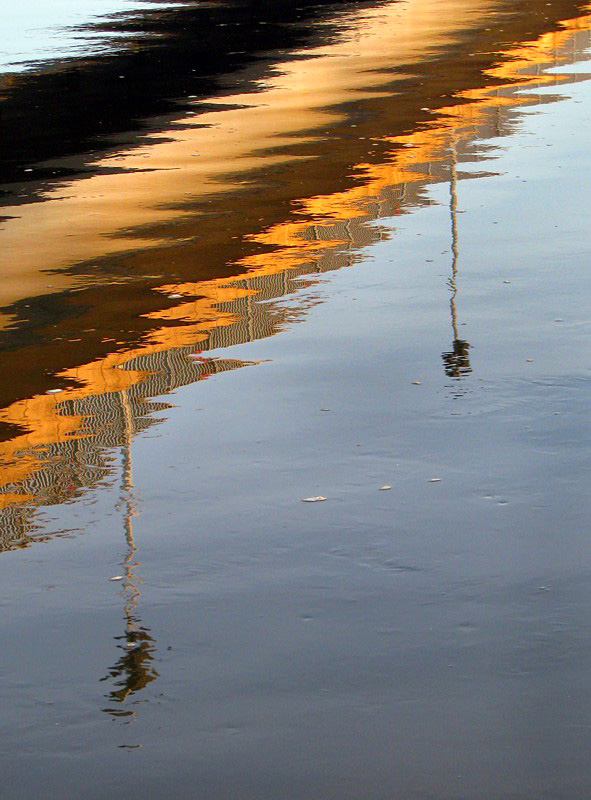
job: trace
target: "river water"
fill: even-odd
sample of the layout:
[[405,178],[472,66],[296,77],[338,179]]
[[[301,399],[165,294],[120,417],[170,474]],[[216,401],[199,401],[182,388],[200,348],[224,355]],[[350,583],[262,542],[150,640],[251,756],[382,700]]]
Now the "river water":
[[584,800],[591,793],[591,674],[590,422],[591,8],[582,3],[409,0],[403,2],[321,5],[253,10],[248,3],[155,8],[132,45],[6,74],[3,86],[0,365],[0,606],[1,798],[174,798],[214,800],[399,800]]

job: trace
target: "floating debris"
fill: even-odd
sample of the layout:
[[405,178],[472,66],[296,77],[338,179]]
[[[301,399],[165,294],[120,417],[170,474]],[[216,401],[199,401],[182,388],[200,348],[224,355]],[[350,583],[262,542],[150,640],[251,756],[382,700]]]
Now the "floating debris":
[[392,489],[392,486],[390,485],[384,485],[380,487],[380,491],[386,491]]
[[503,280],[503,283],[505,284],[509,284],[512,282],[509,280]]
[[433,483],[437,482],[441,482],[442,479],[437,477],[436,477],[429,479],[429,482]]
[[174,293],[169,295],[168,294],[168,299],[178,299],[182,297],[182,295],[178,293]]
[[46,394],[55,394],[60,393],[64,390],[60,389],[50,389],[48,390],[47,390]]
[[115,576],[114,576],[109,579],[111,581],[119,581],[123,580],[123,577],[125,576],[119,575]]
[[313,496],[311,497],[303,498],[301,502],[312,503],[326,501],[327,498],[323,496]]
[[121,745],[117,745],[119,749],[137,749],[141,748],[142,744],[125,744]]
[[413,380],[412,385],[422,385],[422,382],[420,381],[414,381]]

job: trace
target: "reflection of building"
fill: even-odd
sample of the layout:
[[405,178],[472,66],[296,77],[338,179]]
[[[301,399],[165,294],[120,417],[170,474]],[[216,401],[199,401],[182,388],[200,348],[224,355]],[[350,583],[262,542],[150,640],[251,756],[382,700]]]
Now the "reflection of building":
[[[488,138],[506,130],[513,107],[529,101],[514,91],[547,83],[544,75],[520,76],[517,70],[574,59],[587,42],[573,44],[572,29],[560,36],[543,37],[538,43],[506,54],[507,62],[493,75],[497,89],[468,92],[422,129],[387,143],[393,150],[378,163],[359,165],[359,179],[341,192],[304,199],[287,220],[251,237],[260,251],[235,263],[235,277],[161,286],[162,294],[179,297],[176,306],[149,315],[160,327],[133,351],[113,353],[104,359],[71,370],[65,375],[78,384],[58,395],[36,397],[11,405],[0,414],[1,419],[28,431],[0,445],[0,458],[5,465],[0,497],[0,548],[22,545],[35,535],[34,507],[67,501],[83,488],[94,486],[113,475],[111,452],[134,434],[155,422],[154,413],[165,409],[167,404],[150,400],[217,373],[244,365],[242,361],[207,357],[206,353],[272,335],[303,313],[307,304],[315,302],[312,290],[293,307],[279,301],[294,292],[306,276],[311,288],[315,274],[355,264],[363,249],[390,233],[375,223],[381,218],[390,217],[430,201],[424,191],[431,184],[449,181],[449,150],[453,145],[451,202],[453,251],[451,287],[452,349],[443,355],[446,374],[457,378],[469,371],[468,344],[460,338],[456,314],[458,251],[456,212],[456,162],[474,159],[473,147],[479,138]],[[129,675],[134,660],[126,659],[117,668]],[[147,655],[151,644],[138,633]]]
[[56,412],[60,415],[81,420],[81,425],[74,435],[65,436],[63,440],[34,448],[27,453],[17,451],[13,456],[17,461],[28,456],[31,460],[31,468],[25,478],[14,483],[9,482],[2,486],[0,497],[17,493],[32,499],[32,506],[9,504],[0,510],[0,549],[7,549],[25,543],[34,532],[32,513],[35,507],[65,502],[73,498],[81,489],[95,486],[113,473],[111,450],[120,447],[125,438],[129,422],[123,397],[130,408],[131,434],[134,435],[154,423],[154,414],[168,407],[166,403],[148,401],[147,398],[168,394],[176,388],[205,378],[212,374],[234,368],[241,363],[221,360],[196,360],[189,358],[195,347],[187,347],[174,350],[162,351],[140,357],[138,366],[150,372],[142,382],[134,384],[127,390],[93,394],[57,403]]

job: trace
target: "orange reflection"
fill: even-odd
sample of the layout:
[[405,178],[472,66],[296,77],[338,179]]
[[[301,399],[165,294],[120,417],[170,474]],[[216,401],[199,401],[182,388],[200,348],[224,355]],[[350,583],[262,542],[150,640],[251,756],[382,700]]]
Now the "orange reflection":
[[257,94],[240,94],[207,101],[221,109],[179,120],[162,141],[162,133],[146,136],[145,145],[109,158],[102,164],[123,170],[118,174],[96,175],[49,191],[42,203],[7,208],[2,234],[0,305],[7,305],[24,296],[61,290],[76,282],[59,269],[129,250],[158,245],[164,241],[150,233],[154,226],[179,219],[179,210],[190,198],[211,197],[241,188],[239,175],[297,159],[284,149],[305,143],[328,125],[347,116],[338,107],[370,97],[392,81],[391,69],[406,67],[428,58],[436,51],[454,42],[462,30],[482,23],[487,12],[496,8],[497,0],[412,0],[349,14],[341,39],[331,46],[304,51],[305,58],[276,65],[275,74]]
[[[486,72],[494,88],[471,89],[457,94],[458,102],[443,109],[426,126],[406,135],[379,139],[390,148],[381,164],[357,164],[354,185],[341,192],[301,199],[288,219],[251,237],[263,251],[236,261],[234,277],[162,285],[162,294],[180,296],[178,305],[149,315],[161,325],[138,347],[60,373],[75,384],[58,394],[42,395],[16,402],[0,412],[0,421],[20,426],[25,432],[0,445],[2,504],[61,501],[105,471],[104,462],[87,467],[97,448],[114,446],[129,434],[129,407],[133,408],[134,433],[152,409],[145,400],[222,370],[240,366],[242,362],[213,360],[195,352],[196,345],[204,351],[271,335],[290,321],[287,310],[258,302],[294,292],[294,278],[353,264],[363,248],[387,233],[367,223],[424,202],[421,193],[426,184],[449,180],[450,148],[460,156],[475,140],[499,135],[499,113],[540,99],[530,94],[538,87],[570,80],[567,76],[540,74],[541,69],[575,61],[585,47],[590,15],[563,22],[563,30],[503,53],[500,65]],[[325,109],[387,83],[379,68],[408,64],[454,38],[453,25],[478,21],[492,3],[454,2],[455,19],[447,4],[444,20],[440,3],[420,1],[358,13],[359,38],[350,35],[309,60],[287,65],[264,93],[238,98],[244,107],[211,114],[211,127],[171,131],[170,140],[124,156],[125,166],[131,170],[146,153],[154,172],[92,177],[59,191],[46,202],[26,207],[21,220],[11,220],[5,231],[31,274],[46,264],[37,247],[25,248],[24,221],[50,236],[49,255],[55,267],[151,240],[115,236],[123,229],[179,216],[175,207],[186,190],[193,193],[222,192],[235,185],[227,174],[291,158],[281,154],[270,157],[265,150],[304,136],[296,130],[317,128],[330,113]],[[48,474],[54,493],[39,490],[35,476]],[[64,217],[70,205],[83,209],[74,226]],[[393,45],[393,14],[405,32]],[[72,238],[65,246],[59,237],[71,226]],[[206,158],[190,161],[197,144]],[[118,197],[115,211],[106,201]],[[252,150],[253,136],[260,146]]]

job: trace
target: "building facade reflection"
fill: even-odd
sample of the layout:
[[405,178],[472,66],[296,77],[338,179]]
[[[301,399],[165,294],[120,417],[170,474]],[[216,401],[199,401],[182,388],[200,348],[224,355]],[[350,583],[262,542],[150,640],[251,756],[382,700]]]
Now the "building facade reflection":
[[[21,430],[0,444],[0,548],[7,549],[26,545],[43,534],[36,522],[36,508],[71,501],[84,490],[114,479],[114,452],[131,441],[134,435],[159,421],[155,415],[169,407],[161,398],[176,389],[250,363],[222,356],[225,348],[271,336],[303,316],[310,303],[318,302],[313,290],[319,274],[355,265],[363,256],[363,249],[394,233],[390,224],[378,223],[432,202],[427,192],[429,185],[449,183],[452,245],[450,301],[453,346],[442,354],[445,375],[456,380],[471,373],[470,346],[461,336],[458,319],[459,239],[457,219],[458,163],[476,160],[478,141],[509,132],[516,107],[542,100],[534,94],[538,86],[558,85],[573,78],[544,74],[544,68],[575,62],[589,44],[589,17],[566,21],[561,33],[543,34],[536,42],[506,51],[500,65],[485,76],[483,87],[458,93],[458,102],[441,110],[432,120],[399,137],[380,136],[381,159],[358,164],[347,185],[327,194],[299,198],[286,218],[248,237],[251,253],[235,260],[224,277],[165,283],[157,289],[168,307],[143,314],[153,327],[135,347],[120,346],[107,356],[64,371],[61,376],[71,384],[59,393],[38,395],[19,400],[1,409],[0,420]],[[125,651],[110,674],[122,698],[155,677],[152,666],[153,644],[131,600],[126,614]],[[125,583],[130,598],[134,595],[132,571]],[[297,301],[287,306],[281,299],[294,295]],[[131,563],[135,546],[132,537],[128,542]],[[303,285],[309,289],[304,295],[296,292]],[[186,244],[178,244],[179,260]]]

